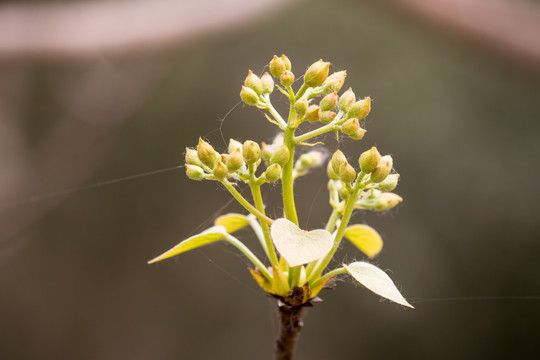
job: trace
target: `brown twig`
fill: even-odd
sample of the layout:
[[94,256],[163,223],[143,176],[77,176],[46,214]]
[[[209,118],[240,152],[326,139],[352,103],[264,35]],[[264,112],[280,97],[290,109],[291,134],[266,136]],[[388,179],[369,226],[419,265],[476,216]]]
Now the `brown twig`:
[[303,328],[302,315],[306,306],[303,305],[294,307],[279,301],[278,304],[278,309],[280,317],[280,332],[279,337],[275,342],[275,360],[289,360],[293,359],[294,354],[300,331]]

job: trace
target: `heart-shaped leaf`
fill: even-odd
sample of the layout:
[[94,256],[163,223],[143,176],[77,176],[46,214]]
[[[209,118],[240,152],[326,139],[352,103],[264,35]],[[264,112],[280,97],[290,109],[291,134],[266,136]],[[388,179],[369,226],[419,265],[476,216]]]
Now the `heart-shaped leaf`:
[[199,234],[193,236],[181,242],[176,246],[148,262],[150,264],[169,258],[188,251],[198,247],[200,247],[219,240],[223,239],[227,232],[223,226],[215,226],[206,230]]
[[372,258],[376,255],[381,251],[383,246],[383,242],[381,237],[376,230],[367,225],[352,225],[347,228],[344,235],[350,241],[359,249],[363,252],[369,257]]
[[396,287],[390,277],[383,271],[374,265],[364,262],[356,262],[349,265],[344,265],[347,272],[368,289],[381,296],[402,305],[415,308],[407,302]]
[[308,263],[318,259],[325,255],[331,250],[333,243],[333,237],[328,231],[320,229],[311,231],[306,231],[302,230],[292,222],[284,218],[275,220],[271,227],[271,233],[272,239],[277,249],[283,258],[287,261],[290,266],[296,266]]
[[249,218],[245,215],[234,213],[231,213],[220,216],[215,220],[214,225],[219,226],[223,226],[229,234],[239,230],[249,225]]

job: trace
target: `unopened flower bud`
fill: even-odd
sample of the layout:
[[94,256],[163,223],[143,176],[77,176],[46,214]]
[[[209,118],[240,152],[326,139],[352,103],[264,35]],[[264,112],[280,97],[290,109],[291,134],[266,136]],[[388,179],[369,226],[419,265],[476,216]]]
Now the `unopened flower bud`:
[[242,143],[231,138],[229,142],[228,149],[228,153],[231,154],[237,149],[241,149],[239,150],[242,151]]
[[227,167],[223,162],[219,161],[215,166],[213,169],[213,173],[215,178],[219,180],[221,180],[225,179],[228,173],[228,171]]
[[202,163],[198,157],[197,152],[195,149],[186,148],[185,161],[186,164],[195,165],[200,166]]
[[266,169],[265,173],[265,177],[266,181],[271,182],[278,180],[281,176],[282,169],[280,165],[276,163],[271,165]]
[[259,95],[262,93],[263,89],[263,84],[261,79],[250,70],[249,71],[244,83],[245,86],[252,89]]
[[320,108],[316,105],[310,105],[307,110],[305,116],[306,120],[310,121],[311,122],[316,122],[320,120],[322,116],[322,113]]
[[359,159],[359,164],[361,169],[363,173],[368,174],[372,172],[376,169],[379,164],[381,157],[380,153],[378,151],[375,147],[370,148],[372,149],[366,151],[362,153]]
[[262,158],[268,165],[268,163],[270,159],[273,154],[273,150],[271,146],[268,145],[264,142],[261,143],[262,148],[261,153]]
[[275,152],[272,156],[270,160],[271,165],[272,164],[278,164],[282,167],[283,167],[288,163],[290,156],[290,152],[287,146],[285,145],[281,145]]
[[268,93],[266,94],[272,93],[272,92],[274,88],[274,81],[271,75],[267,72],[265,72],[265,73],[261,78],[263,89],[262,93]]
[[199,139],[199,143],[197,147],[197,155],[203,164],[211,168],[213,168],[218,161],[218,155],[215,151],[212,146],[200,138]]
[[320,121],[326,124],[332,122],[335,118],[336,117],[336,113],[331,111],[323,111],[321,115],[321,117]]
[[330,163],[334,172],[334,173],[339,175],[340,171],[340,168],[343,163],[347,163],[346,157],[344,155],[340,150],[337,150],[332,156]]
[[339,195],[342,198],[340,199],[346,200],[350,195],[350,193],[346,186],[342,186],[338,191]]
[[342,181],[343,182],[348,184],[353,182],[356,177],[356,172],[352,166],[346,162],[340,166],[339,173],[339,175]]
[[242,86],[242,91],[241,89],[240,95],[241,99],[247,104],[251,106],[253,106],[257,104],[259,100],[259,97],[255,90],[245,86]]
[[381,211],[387,210],[392,208],[399,204],[403,199],[399,196],[393,193],[383,193],[378,197],[377,198],[374,206],[376,210]]
[[338,102],[338,99],[337,92],[333,92],[333,93],[327,95],[321,100],[319,105],[322,111],[328,111],[333,109],[337,106]]
[[360,120],[364,118],[369,114],[370,110],[370,105],[371,101],[370,97],[366,97],[366,98],[356,102],[351,106],[348,112],[348,117],[352,117],[357,118]]
[[228,170],[232,172],[239,170],[243,165],[244,161],[241,149],[237,148],[235,151],[230,154],[229,155],[225,160],[225,164],[226,164]]
[[304,81],[307,86],[312,87],[316,87],[322,85],[328,77],[330,62],[325,62],[321,59],[310,66],[306,72],[304,77]]
[[244,142],[243,147],[243,157],[246,163],[248,164],[252,164],[259,160],[261,156],[260,152],[260,148],[258,144],[256,142],[249,140],[248,140]]
[[289,59],[286,55],[282,54],[281,58],[283,61],[285,65],[286,70],[290,70],[289,71],[292,69],[292,65],[290,60]]
[[283,86],[287,87],[291,86],[294,82],[295,78],[294,74],[291,71],[287,70],[285,71],[284,71],[280,77],[280,81]]
[[186,164],[186,173],[189,178],[193,180],[200,180],[204,179],[204,174],[205,176],[203,169],[198,166],[194,165]]
[[382,156],[380,162],[379,166],[381,165],[388,166],[391,170],[393,167],[393,159],[391,155],[384,155],[386,156]]
[[303,100],[298,100],[294,105],[294,109],[299,118],[305,115],[308,107],[308,103],[306,99],[301,99]]
[[349,89],[342,94],[339,98],[339,102],[338,104],[339,110],[346,112],[349,110],[352,105],[356,100],[355,94],[354,93],[350,87]]
[[278,79],[286,69],[286,66],[283,60],[274,55],[274,57],[270,62],[269,66],[271,74]]
[[327,170],[327,174],[330,179],[335,180],[340,180],[340,178],[339,176],[333,169],[331,161],[329,162],[328,163]]
[[339,92],[344,84],[344,83],[346,76],[346,71],[342,71],[334,73],[328,77],[324,83],[323,88],[324,93],[328,94],[334,92]]
[[399,178],[399,174],[391,174],[386,177],[386,179],[378,184],[378,189],[382,191],[392,191],[397,187]]
[[357,140],[362,139],[366,131],[360,127],[358,119],[354,118],[350,119],[348,119],[342,126],[342,132],[348,135],[352,138]]
[[297,167],[302,169],[306,169],[315,167],[320,165],[323,159],[323,154],[319,151],[311,151],[309,152],[301,155],[297,161]]
[[387,155],[382,157],[377,167],[371,174],[371,181],[375,183],[378,183],[386,179],[386,178],[389,174],[391,170],[393,165],[393,161],[391,156]]

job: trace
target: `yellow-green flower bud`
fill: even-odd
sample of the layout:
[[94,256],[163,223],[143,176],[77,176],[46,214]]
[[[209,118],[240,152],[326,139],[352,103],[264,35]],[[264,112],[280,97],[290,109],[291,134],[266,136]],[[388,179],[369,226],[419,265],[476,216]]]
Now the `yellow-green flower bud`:
[[229,154],[232,154],[236,149],[240,149],[241,152],[242,150],[242,143],[231,138],[229,142],[228,149]]
[[248,164],[252,164],[259,160],[261,156],[260,148],[259,146],[256,142],[249,140],[248,140],[244,142],[243,147],[243,157],[246,163]]
[[346,200],[350,195],[350,193],[346,186],[342,186],[338,191],[339,195],[342,198],[340,199]]
[[253,106],[257,104],[259,100],[259,97],[255,90],[245,86],[242,86],[242,91],[241,89],[240,95],[241,99],[247,104],[251,106]]
[[310,121],[311,122],[316,122],[320,120],[322,116],[322,113],[320,108],[316,105],[310,105],[307,110],[305,116],[306,120]]
[[243,166],[244,162],[242,152],[240,148],[237,148],[235,151],[228,155],[226,159],[224,159],[228,170],[232,172],[234,172],[238,170]]
[[298,100],[294,105],[294,109],[298,117],[301,117],[305,115],[307,111],[308,105],[308,103],[306,99],[301,99],[303,100]]
[[403,199],[399,196],[393,193],[383,193],[376,199],[375,203],[374,208],[379,211],[382,211],[390,209],[394,207],[400,203]]
[[221,180],[225,179],[228,173],[228,171],[227,167],[223,162],[219,161],[215,166],[213,169],[213,173],[215,178],[219,180]]
[[327,171],[328,177],[333,180],[340,180],[340,178],[339,176],[333,169],[331,161],[328,162]]
[[323,159],[323,156],[321,152],[317,151],[311,151],[309,152],[301,155],[297,161],[297,162],[298,163],[294,165],[300,170],[302,170],[312,168],[320,165]]
[[290,70],[289,71],[292,69],[292,65],[290,60],[289,59],[286,55],[282,54],[281,58],[283,61],[285,65],[286,70]]
[[347,160],[343,153],[339,150],[337,150],[332,156],[330,163],[334,172],[334,173],[339,175],[340,171],[340,168],[343,163],[347,163]]
[[275,55],[274,56],[274,57],[270,62],[269,66],[271,74],[278,79],[286,69],[286,66],[283,60]]
[[203,164],[211,168],[213,168],[218,161],[218,155],[215,151],[212,146],[200,138],[199,137],[199,142],[197,148],[197,155]]
[[244,83],[245,86],[252,89],[259,95],[262,93],[263,89],[263,84],[261,79],[250,70],[249,71]]
[[386,179],[392,169],[393,163],[392,157],[389,155],[387,155],[382,157],[376,169],[371,173],[371,177],[370,178],[372,182],[377,183],[378,183]]
[[291,71],[287,70],[285,71],[284,71],[280,77],[280,81],[283,86],[287,87],[291,86],[294,82],[295,78],[294,74]]
[[355,103],[356,99],[355,95],[351,88],[350,88],[340,96],[338,106],[340,111],[348,112],[351,106]]
[[336,113],[331,111],[323,111],[321,115],[321,117],[320,121],[326,124],[327,123],[329,123],[335,119],[336,115]]
[[189,178],[193,180],[200,180],[204,179],[204,174],[205,176],[203,169],[198,166],[194,165],[186,164],[186,173]]
[[380,153],[378,151],[375,147],[370,148],[372,149],[366,151],[362,153],[359,159],[359,164],[362,171],[366,174],[373,172],[379,164],[381,157]]
[[362,139],[366,131],[360,127],[358,119],[354,118],[350,119],[348,119],[342,126],[342,132],[348,135],[352,138],[357,140]]
[[274,88],[274,81],[271,75],[267,72],[265,72],[265,73],[261,78],[263,90],[261,91],[266,94],[272,93],[272,92]]
[[356,172],[352,166],[346,162],[340,166],[339,173],[339,175],[342,181],[343,182],[348,184],[353,182],[356,177]]
[[274,153],[271,158],[270,161],[271,164],[278,164],[282,167],[283,167],[288,163],[290,156],[290,152],[287,146],[285,145],[281,145]]
[[322,85],[328,77],[330,62],[325,62],[321,59],[310,66],[306,72],[304,77],[304,81],[307,86],[312,87],[316,87]]
[[357,118],[360,120],[364,118],[369,114],[370,110],[370,105],[371,101],[370,96],[366,98],[361,100],[354,103],[350,108],[348,112],[348,117],[352,117]]
[[334,73],[328,77],[324,83],[323,88],[323,92],[327,94],[334,92],[339,92],[344,84],[344,83],[346,76],[346,71],[342,71]]
[[202,163],[198,157],[197,152],[195,149],[186,148],[185,161],[186,164],[195,165],[200,166]]
[[271,182],[273,182],[279,179],[280,179],[282,170],[281,166],[276,163],[271,165],[266,169],[265,173],[265,177],[266,181]]
[[386,179],[378,184],[378,189],[382,191],[392,191],[397,187],[399,178],[399,174],[391,174],[386,177]]
[[328,111],[334,109],[338,103],[338,99],[337,92],[333,92],[333,93],[326,95],[320,102],[319,107],[320,107],[322,111]]

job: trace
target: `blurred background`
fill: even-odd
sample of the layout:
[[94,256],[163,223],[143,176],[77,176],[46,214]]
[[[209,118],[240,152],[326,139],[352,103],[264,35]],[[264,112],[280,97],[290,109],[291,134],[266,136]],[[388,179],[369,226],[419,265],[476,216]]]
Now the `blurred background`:
[[[1,1],[0,13],[0,359],[270,359],[278,327],[274,301],[263,294],[246,271],[247,261],[225,243],[207,247],[150,267],[145,262],[207,226],[220,214],[242,211],[215,182],[190,182],[181,168],[185,146],[195,147],[200,134],[222,151],[228,139],[270,141],[276,131],[257,110],[239,103],[239,90],[249,68],[260,75],[273,55],[287,54],[297,78],[318,58],[333,62],[331,70],[348,70],[347,87],[352,86],[358,97],[371,96],[374,104],[366,125],[368,133],[362,141],[341,140],[339,146],[351,160],[373,145],[392,155],[401,180],[396,192],[406,200],[397,209],[381,214],[356,212],[353,222],[370,224],[381,232],[386,245],[374,263],[387,271],[416,309],[410,311],[380,299],[347,279],[338,283],[337,290],[322,292],[323,302],[308,311],[298,350],[298,359],[531,359],[539,357],[540,313],[540,219],[538,205],[540,198],[540,5],[539,1],[467,0],[248,1],[242,0],[55,1]],[[324,168],[297,181],[297,203],[303,228],[322,227],[330,213]],[[280,216],[279,188],[266,186],[264,196],[274,217]],[[335,261],[363,260],[363,255],[346,243]],[[248,231],[238,234],[249,246],[257,247]],[[273,100],[283,111],[287,101],[276,93]],[[328,149],[333,152],[339,144],[329,136]]]

